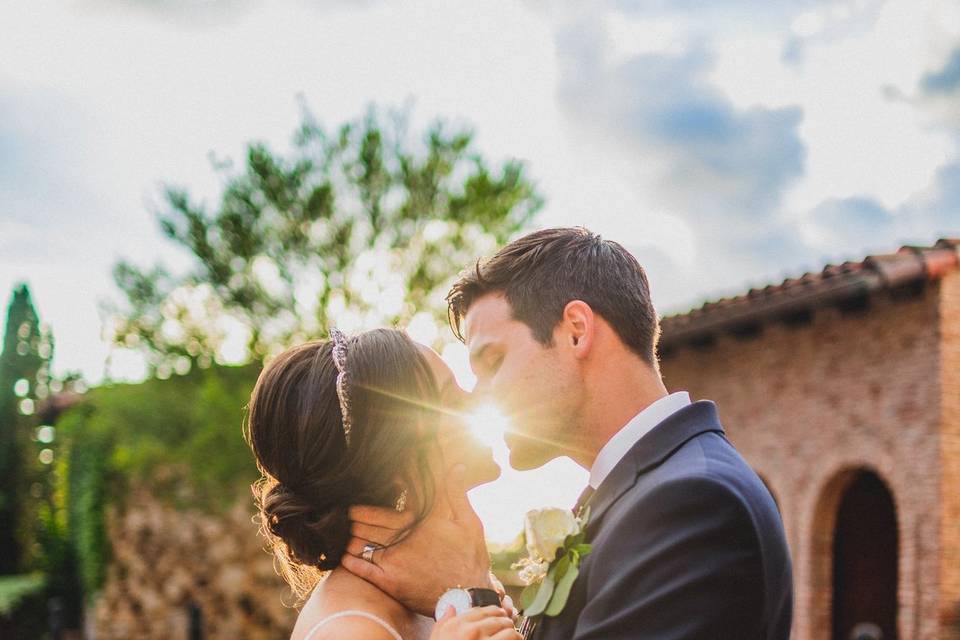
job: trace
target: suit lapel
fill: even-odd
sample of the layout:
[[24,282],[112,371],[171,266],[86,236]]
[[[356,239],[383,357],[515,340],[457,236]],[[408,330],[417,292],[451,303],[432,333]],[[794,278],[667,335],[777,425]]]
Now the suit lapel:
[[723,433],[715,404],[711,401],[698,401],[687,406],[668,417],[637,442],[611,472],[596,491],[589,503],[591,513],[588,527],[595,530],[603,515],[624,493],[634,486],[640,475],[660,465],[685,443],[700,434],[713,431]]
[[[588,502],[591,512],[588,528],[588,540],[592,539],[598,530],[603,516],[620,497],[635,485],[641,475],[660,465],[684,444],[694,437],[707,432],[725,433],[720,424],[715,404],[710,401],[698,401],[672,414],[637,442],[604,480]],[[553,626],[562,623],[562,619],[570,620],[569,616],[574,616],[571,622],[565,624],[574,624],[579,612],[566,608],[559,618],[546,618],[532,623],[533,631],[524,638],[542,639],[555,637],[565,629],[572,635],[573,627]]]

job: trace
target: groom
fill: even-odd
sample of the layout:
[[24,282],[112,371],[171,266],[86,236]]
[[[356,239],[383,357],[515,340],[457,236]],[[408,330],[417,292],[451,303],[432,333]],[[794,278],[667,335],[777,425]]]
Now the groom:
[[[660,377],[656,354],[658,323],[645,273],[634,257],[620,245],[581,228],[536,231],[513,242],[460,278],[447,297],[453,329],[469,348],[471,366],[478,378],[475,393],[493,400],[511,418],[515,431],[506,436],[513,468],[534,469],[559,456],[568,456],[590,472],[589,484],[579,502],[591,506],[587,537],[594,550],[583,561],[565,607],[558,616],[540,619],[533,636],[539,640],[643,638],[672,639],[688,638],[777,640],[789,638],[792,610],[791,563],[780,516],[770,493],[724,435],[716,406],[710,401],[691,402],[686,392],[668,393]],[[482,527],[457,499],[453,516],[430,517],[400,543],[374,553],[371,563],[348,554],[343,565],[418,611],[431,614],[438,597],[450,587],[488,587],[488,558],[482,551]],[[388,544],[391,531],[405,524],[399,514],[361,506],[352,510],[355,550],[368,543]]]

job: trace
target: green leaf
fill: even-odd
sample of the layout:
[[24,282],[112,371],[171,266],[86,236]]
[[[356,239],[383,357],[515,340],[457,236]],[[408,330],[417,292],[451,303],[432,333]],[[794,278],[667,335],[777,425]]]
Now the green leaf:
[[592,550],[592,544],[579,544],[574,546],[572,550],[576,551],[581,557],[589,554]]
[[526,612],[532,605],[535,597],[538,591],[539,585],[537,584],[530,584],[524,588],[521,594],[521,609]]
[[0,616],[8,616],[22,599],[29,597],[38,593],[46,586],[46,581],[43,575],[39,573],[11,575],[0,576]]
[[557,615],[563,610],[574,582],[579,574],[579,569],[576,565],[571,563],[569,567],[557,584],[554,590],[549,604],[544,611],[545,615],[552,617]]
[[554,578],[557,582],[561,581],[571,564],[571,559],[569,554],[565,554],[556,562]]
[[530,606],[524,609],[524,614],[529,617],[540,615],[549,603],[554,591],[555,583],[555,567],[551,567],[538,589],[537,593]]

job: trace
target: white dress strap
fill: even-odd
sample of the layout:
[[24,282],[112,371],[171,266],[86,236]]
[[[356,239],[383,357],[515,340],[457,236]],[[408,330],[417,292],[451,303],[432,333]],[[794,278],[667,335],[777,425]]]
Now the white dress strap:
[[395,629],[382,619],[373,614],[359,610],[346,610],[324,618],[312,627],[303,640],[310,640],[319,629],[328,623],[337,619],[345,617],[362,617],[377,623],[385,629],[396,640],[402,640],[401,636]]

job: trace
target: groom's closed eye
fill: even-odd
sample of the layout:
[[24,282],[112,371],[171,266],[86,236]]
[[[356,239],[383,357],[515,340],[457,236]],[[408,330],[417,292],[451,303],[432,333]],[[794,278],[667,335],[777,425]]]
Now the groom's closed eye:
[[487,342],[482,346],[470,352],[469,357],[469,361],[471,369],[478,377],[484,374],[487,361],[487,357],[491,351],[491,343]]
[[504,360],[504,356],[502,354],[492,358],[492,362],[488,365],[486,373],[490,376],[494,375],[498,371]]
[[483,377],[488,378],[493,376],[499,369],[504,359],[504,355],[486,347],[477,359],[474,369],[478,377]]

